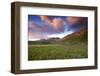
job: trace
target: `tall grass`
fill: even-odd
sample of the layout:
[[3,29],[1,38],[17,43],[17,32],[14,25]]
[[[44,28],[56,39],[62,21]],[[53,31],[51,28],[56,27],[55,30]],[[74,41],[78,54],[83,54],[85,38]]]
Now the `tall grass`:
[[87,58],[88,57],[87,52],[87,47],[86,43],[77,43],[79,44],[65,43],[67,44],[62,44],[56,45],[52,44],[44,45],[29,45],[28,50],[28,59],[31,60],[46,60],[61,59],[72,59],[83,58]]

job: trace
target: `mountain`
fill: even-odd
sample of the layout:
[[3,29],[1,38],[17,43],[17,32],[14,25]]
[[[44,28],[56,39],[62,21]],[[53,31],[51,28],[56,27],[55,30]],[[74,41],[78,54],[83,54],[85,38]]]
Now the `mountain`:
[[37,44],[60,44],[73,43],[86,42],[87,40],[87,33],[88,35],[87,29],[81,29],[80,31],[72,33],[72,34],[66,36],[61,39],[56,37],[56,38],[43,39],[36,41],[28,41],[29,46],[30,45]]
[[80,31],[76,32],[73,33],[62,38],[60,41],[64,41],[73,40],[78,40],[79,41],[80,40],[85,41],[83,40],[87,40],[87,33],[88,35],[87,29],[81,29]]
[[43,39],[35,41],[28,41],[29,46],[30,45],[35,44],[54,44],[58,42],[59,42],[60,38],[56,37],[52,38],[46,39]]

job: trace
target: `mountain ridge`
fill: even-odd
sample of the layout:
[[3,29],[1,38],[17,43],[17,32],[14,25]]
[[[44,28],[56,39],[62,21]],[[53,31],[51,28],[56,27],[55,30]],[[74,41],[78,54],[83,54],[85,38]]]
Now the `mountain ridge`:
[[81,37],[87,38],[87,33],[88,35],[87,29],[81,29],[80,31],[76,32],[73,33],[62,38],[61,40],[63,40],[63,41],[68,39],[69,41],[69,39],[74,37],[78,37],[83,38]]

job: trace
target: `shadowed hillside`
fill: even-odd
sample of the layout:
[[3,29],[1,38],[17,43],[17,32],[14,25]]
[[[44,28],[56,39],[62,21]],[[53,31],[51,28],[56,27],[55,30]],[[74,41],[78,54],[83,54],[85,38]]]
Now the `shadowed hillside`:
[[59,41],[63,41],[74,40],[76,40],[74,41],[79,40],[83,41],[87,40],[88,33],[86,29],[82,29],[79,31],[66,36]]

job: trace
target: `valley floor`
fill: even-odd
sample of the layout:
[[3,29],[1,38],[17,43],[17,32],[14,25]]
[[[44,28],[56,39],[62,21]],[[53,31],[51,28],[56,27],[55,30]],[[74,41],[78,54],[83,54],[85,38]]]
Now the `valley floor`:
[[74,45],[70,44],[64,45],[66,44],[62,45],[64,44],[44,44],[42,45],[43,44],[35,45],[29,45],[28,48],[28,60],[49,60],[64,59],[74,59],[87,58],[88,56],[88,52],[86,43],[81,43],[77,44],[72,44]]

